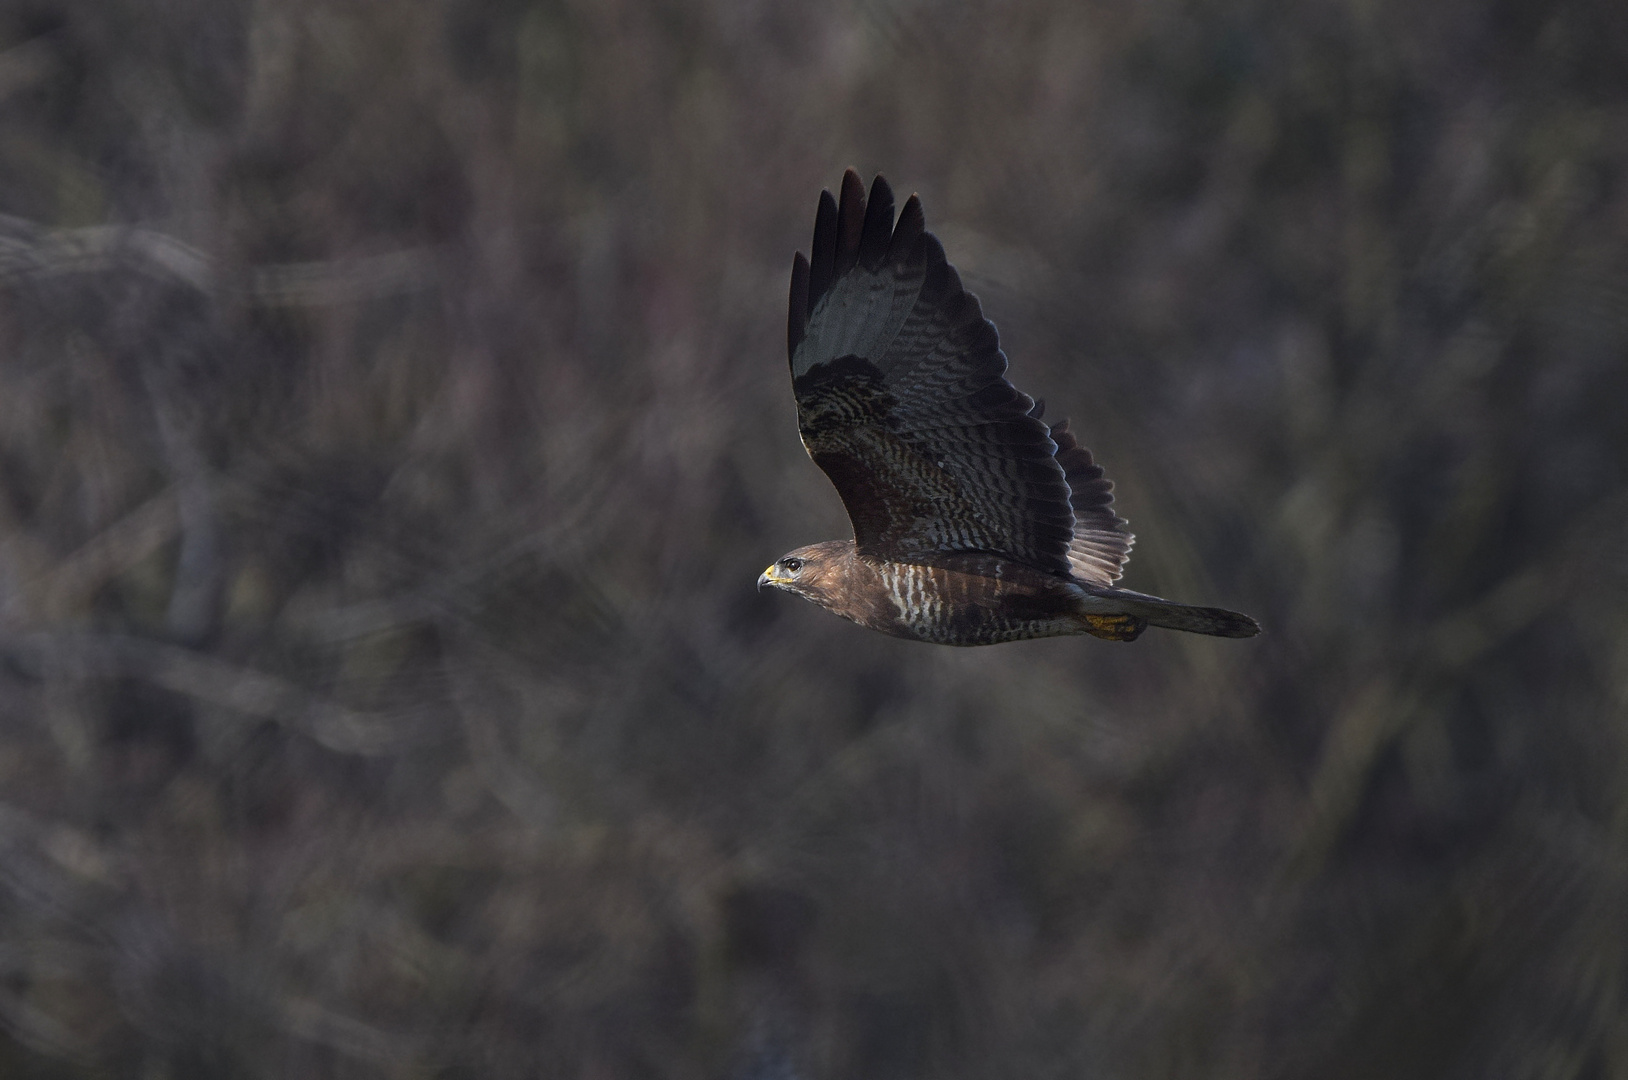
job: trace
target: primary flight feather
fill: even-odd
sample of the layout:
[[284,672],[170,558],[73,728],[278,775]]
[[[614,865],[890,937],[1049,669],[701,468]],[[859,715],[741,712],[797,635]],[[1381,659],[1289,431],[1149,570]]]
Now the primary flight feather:
[[1227,637],[1253,637],[1260,629],[1251,617],[1222,609],[1184,605],[1115,587],[1134,539],[1112,508],[1111,483],[1063,423],[1047,427],[1039,405],[1004,379],[1007,363],[996,333],[926,227],[918,198],[912,194],[895,220],[893,193],[878,175],[867,198],[857,173],[845,172],[839,200],[821,192],[810,258],[794,256],[788,322],[788,348],[802,442],[835,486],[853,524],[854,540],[818,543],[789,553],[765,570],[758,583],[794,592],[862,626],[906,638],[956,646],[1078,633],[1127,642],[1151,625]]

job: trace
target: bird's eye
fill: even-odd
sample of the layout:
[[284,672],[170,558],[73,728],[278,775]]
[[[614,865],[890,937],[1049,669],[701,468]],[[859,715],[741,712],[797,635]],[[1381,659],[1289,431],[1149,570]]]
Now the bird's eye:
[[787,571],[794,574],[800,571],[804,564],[804,560],[796,557],[791,557],[782,560],[781,566]]

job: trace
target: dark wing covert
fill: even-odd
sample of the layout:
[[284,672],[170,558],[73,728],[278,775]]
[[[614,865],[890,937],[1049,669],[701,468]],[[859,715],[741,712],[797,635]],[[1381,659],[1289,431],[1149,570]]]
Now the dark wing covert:
[[894,197],[884,178],[876,177],[868,202],[858,175],[849,169],[843,177],[840,203],[822,191],[810,260],[797,253],[792,271],[788,342],[801,437],[810,456],[833,481],[851,519],[859,552],[887,559],[923,561],[935,554],[974,551],[992,552],[1065,577],[1073,571],[1071,544],[1077,540],[1068,482],[1049,428],[1030,412],[1034,402],[1003,378],[1007,365],[993,324],[983,318],[977,298],[966,292],[937,239],[926,230],[918,198],[912,194],[894,225]]

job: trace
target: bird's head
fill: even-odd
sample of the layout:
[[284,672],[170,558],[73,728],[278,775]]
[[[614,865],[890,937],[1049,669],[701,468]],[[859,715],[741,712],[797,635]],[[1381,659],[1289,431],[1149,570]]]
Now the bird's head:
[[817,603],[823,603],[828,589],[840,573],[840,566],[845,557],[851,556],[853,545],[851,541],[833,541],[803,547],[788,553],[766,569],[757,581],[759,589],[769,586],[798,594]]

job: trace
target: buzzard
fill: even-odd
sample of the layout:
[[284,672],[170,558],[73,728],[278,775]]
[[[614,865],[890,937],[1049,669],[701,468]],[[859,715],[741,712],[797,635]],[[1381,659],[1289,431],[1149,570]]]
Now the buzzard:
[[1252,617],[1223,609],[1191,606],[1116,587],[1134,539],[1112,508],[1111,483],[1063,422],[1049,426],[1041,420],[1043,407],[1003,378],[1008,364],[995,331],[925,225],[918,197],[910,196],[895,222],[893,192],[878,175],[867,198],[857,173],[846,171],[839,200],[821,192],[809,260],[796,253],[791,276],[788,346],[801,438],[808,453],[834,484],[851,520],[855,539],[819,543],[792,551],[767,568],[757,583],[793,592],[863,626],[896,636],[947,645],[970,646],[1057,635],[1087,634],[1113,641],[1131,641],[1150,625],[1218,636],[1247,638],[1260,632]]

